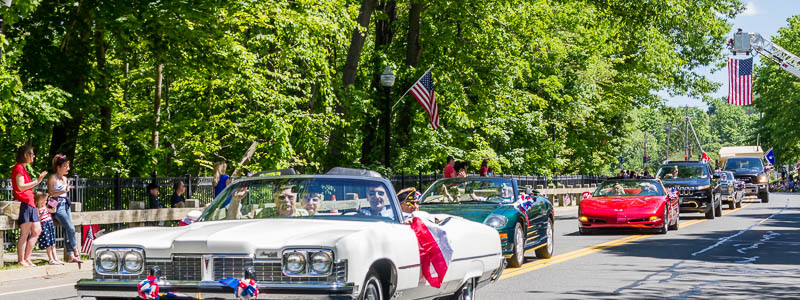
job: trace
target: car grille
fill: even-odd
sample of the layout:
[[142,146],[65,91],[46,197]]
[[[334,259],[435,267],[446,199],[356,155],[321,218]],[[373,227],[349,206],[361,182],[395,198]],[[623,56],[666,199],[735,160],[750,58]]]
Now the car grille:
[[740,177],[734,177],[737,179],[741,180],[746,183],[750,183],[754,182],[754,178],[750,176],[742,176]]
[[[243,278],[246,268],[254,268],[256,280],[260,282],[273,283],[336,282],[346,282],[346,276],[347,270],[346,261],[340,261],[334,264],[332,274],[327,276],[287,276],[283,274],[280,261],[272,260],[255,260],[249,256],[237,257],[214,257],[214,281],[229,277]],[[110,280],[123,280],[136,281],[144,279],[151,268],[155,266],[160,268],[162,276],[168,280],[191,281],[202,281],[202,256],[173,256],[173,260],[153,260],[147,261],[144,273],[137,275],[102,275],[95,273],[95,278]]]

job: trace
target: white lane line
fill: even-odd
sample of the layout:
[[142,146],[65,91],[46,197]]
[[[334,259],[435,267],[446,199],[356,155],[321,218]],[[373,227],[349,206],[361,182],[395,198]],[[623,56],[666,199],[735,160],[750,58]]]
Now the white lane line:
[[11,292],[4,293],[0,294],[0,297],[16,294],[29,292],[41,290],[51,289],[65,287],[69,286],[73,286],[76,284],[74,283],[67,283],[69,284],[65,284],[52,286],[37,288],[24,290]]
[[706,248],[696,252],[692,253],[691,256],[696,256],[706,252],[723,244],[729,240],[741,235],[758,225],[759,225],[781,213],[788,208],[789,201],[787,200],[785,205],[782,209],[777,212],[758,222],[753,224],[747,228],[740,231],[735,234],[722,238],[716,243]]

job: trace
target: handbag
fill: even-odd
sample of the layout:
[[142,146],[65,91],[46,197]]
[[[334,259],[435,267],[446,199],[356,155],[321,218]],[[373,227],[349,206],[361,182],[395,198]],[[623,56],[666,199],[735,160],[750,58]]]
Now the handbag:
[[55,198],[49,198],[47,202],[47,206],[51,208],[57,208],[58,202],[59,201]]

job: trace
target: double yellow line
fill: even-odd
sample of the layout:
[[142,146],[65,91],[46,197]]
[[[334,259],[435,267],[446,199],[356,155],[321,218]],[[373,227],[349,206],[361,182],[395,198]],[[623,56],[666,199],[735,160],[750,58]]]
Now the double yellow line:
[[[652,236],[651,234],[638,234],[606,242],[570,252],[555,256],[549,259],[541,259],[525,264],[519,268],[507,270],[499,279],[502,280],[560,263],[598,252]],[[678,224],[679,228],[683,228],[707,221],[707,219],[697,219]],[[724,212],[723,216],[748,206],[750,204],[746,204],[739,208]]]

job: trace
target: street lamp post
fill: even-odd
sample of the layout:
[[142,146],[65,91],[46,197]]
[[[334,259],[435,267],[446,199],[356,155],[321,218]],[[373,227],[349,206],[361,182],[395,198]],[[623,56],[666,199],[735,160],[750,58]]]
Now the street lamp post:
[[391,99],[390,97],[391,93],[391,89],[395,81],[395,74],[391,70],[391,69],[388,65],[382,75],[381,73],[380,80],[381,86],[383,86],[385,94],[385,101],[383,121],[384,125],[384,166],[389,169],[390,166],[390,133]]

